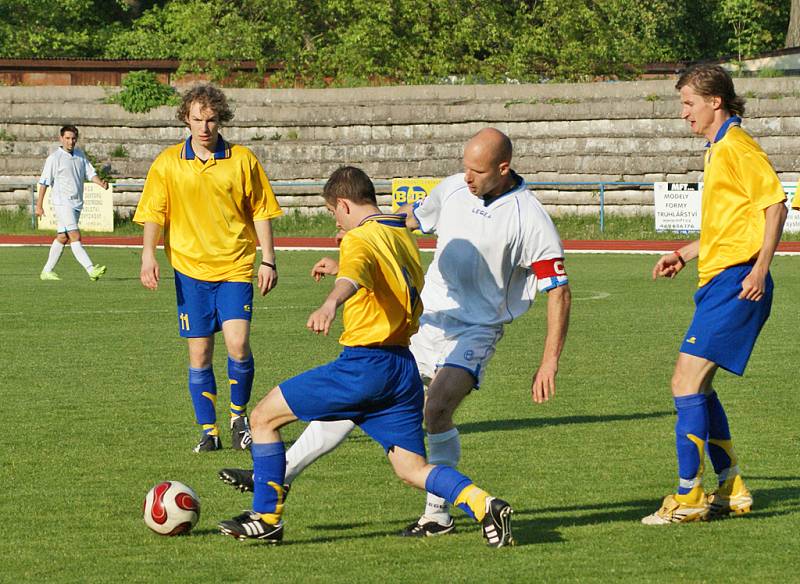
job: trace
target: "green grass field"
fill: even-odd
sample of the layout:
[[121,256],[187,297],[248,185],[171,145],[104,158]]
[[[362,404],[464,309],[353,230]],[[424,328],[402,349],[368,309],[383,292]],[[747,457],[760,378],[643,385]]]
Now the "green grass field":
[[[800,415],[796,406],[798,258],[778,257],[774,265],[777,293],[772,313],[743,380],[721,372],[715,384],[728,410],[741,465],[756,501],[751,515],[719,522],[661,527],[641,526],[638,519],[652,511],[676,484],[672,407],[668,387],[676,350],[692,312],[693,275],[689,271],[676,281],[650,281],[651,255],[570,255],[567,262],[574,295],[572,322],[554,400],[542,406],[530,403],[529,384],[544,337],[544,302],[509,327],[480,391],[469,397],[458,413],[463,443],[462,470],[487,489],[514,504],[516,548],[487,549],[476,526],[461,514],[454,536],[409,541],[394,534],[422,511],[423,495],[396,481],[378,445],[359,433],[297,480],[287,504],[285,544],[274,548],[219,536],[215,524],[250,506],[250,499],[218,481],[216,471],[223,466],[250,466],[249,455],[229,449],[200,456],[190,452],[197,435],[186,385],[186,349],[177,332],[171,271],[165,267],[161,290],[146,292],[138,282],[138,249],[90,248],[92,259],[110,266],[107,276],[92,284],[67,251],[58,268],[63,282],[39,282],[46,247],[0,248],[4,431],[0,451],[0,510],[5,534],[0,540],[0,582],[557,582],[627,581],[631,582],[796,581],[796,541],[800,502]],[[307,274],[320,252],[279,252],[280,284],[272,294],[256,301],[252,341],[257,365],[255,399],[285,378],[337,355],[336,337],[316,337],[304,329],[306,316],[328,292],[330,281],[315,286]],[[150,532],[140,518],[143,498],[149,487],[167,478],[189,483],[201,497],[202,515],[192,535],[166,539]],[[227,404],[223,349],[215,358],[222,415]],[[298,423],[283,435],[292,441],[302,429]]]

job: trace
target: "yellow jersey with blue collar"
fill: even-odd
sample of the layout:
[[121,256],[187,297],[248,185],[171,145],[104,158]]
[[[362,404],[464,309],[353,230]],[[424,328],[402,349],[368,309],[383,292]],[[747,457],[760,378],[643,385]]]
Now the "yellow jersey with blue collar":
[[742,120],[734,115],[720,128],[713,144],[709,144],[705,155],[701,218],[700,246],[698,261],[699,287],[703,286],[726,268],[753,260],[762,248],[765,231],[765,209],[774,204],[784,202],[786,198],[782,185],[764,151],[739,125]]
[[412,335],[417,331],[422,308],[420,295],[423,285],[423,274],[418,247],[413,237],[405,225],[405,217],[401,215],[381,214],[365,218],[359,226],[347,232],[341,242],[338,279],[346,279],[359,287],[356,294],[345,302],[343,313],[344,331],[338,342],[346,346],[408,346]]
[[152,222],[163,226],[165,251],[173,268],[193,278],[205,281],[251,282],[258,239],[253,222],[278,217],[282,212],[264,170],[254,154],[246,147],[228,143],[220,135],[214,155],[205,162],[197,157],[191,147],[191,139],[167,148],[157,157],[149,169],[143,191],[133,220],[138,223]]

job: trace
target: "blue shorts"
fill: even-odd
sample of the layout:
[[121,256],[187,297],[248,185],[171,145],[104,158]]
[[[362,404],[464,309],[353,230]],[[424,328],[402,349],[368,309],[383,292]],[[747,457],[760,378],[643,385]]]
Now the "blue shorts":
[[238,319],[250,321],[252,317],[253,283],[233,282],[210,282],[194,279],[175,270],[175,285],[177,300],[179,332],[182,338],[208,337],[221,330],[223,321]]
[[349,419],[358,425],[388,452],[394,445],[425,457],[423,425],[424,388],[414,359],[407,347],[346,347],[336,360],[300,374],[281,383],[280,388],[289,407],[298,418],[305,421],[319,420],[326,421]]
[[770,313],[774,284],[769,272],[764,283],[766,288],[763,298],[757,302],[739,299],[742,282],[752,269],[750,264],[731,266],[713,278],[696,292],[694,297],[696,306],[695,314],[681,347],[680,352],[704,358],[737,375],[742,375],[744,371],[758,336]]

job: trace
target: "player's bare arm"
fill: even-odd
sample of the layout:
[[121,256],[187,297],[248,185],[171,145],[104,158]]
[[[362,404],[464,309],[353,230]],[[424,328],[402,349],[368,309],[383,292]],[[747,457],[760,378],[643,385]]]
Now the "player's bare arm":
[[110,184],[105,180],[96,175],[90,181],[96,184],[105,190],[109,189],[108,188],[108,184]]
[[47,187],[46,185],[40,184],[38,190],[38,194],[36,206],[35,213],[37,217],[42,217],[44,213],[43,206],[43,202]]
[[533,377],[531,389],[532,400],[536,403],[543,403],[549,400],[555,393],[559,360],[565,343],[568,328],[571,305],[571,291],[569,285],[565,284],[549,291],[547,305],[547,330],[542,358],[540,365]]
[[259,266],[257,280],[259,290],[262,296],[266,294],[277,286],[278,278],[276,259],[273,240],[273,234],[270,220],[262,220],[260,221],[254,221],[254,225],[256,233],[262,252],[262,262]]
[[673,278],[684,268],[686,263],[696,258],[699,254],[699,240],[694,241],[681,247],[674,252],[661,256],[654,267],[652,273],[653,281],[659,277]]
[[742,291],[738,298],[757,302],[763,297],[766,287],[765,280],[776,249],[781,237],[785,220],[788,213],[785,204],[781,202],[772,205],[765,210],[765,226],[764,241],[752,270],[745,278],[742,283]]
[[311,274],[312,277],[317,283],[327,275],[337,275],[339,268],[338,262],[331,258],[323,257],[312,267]]
[[306,325],[308,329],[317,334],[321,333],[327,336],[336,314],[337,308],[356,293],[357,288],[350,280],[344,279],[340,279],[336,281],[333,289],[321,306],[310,315]]
[[144,227],[142,257],[142,263],[140,273],[140,279],[144,287],[151,290],[157,290],[160,277],[160,269],[156,257],[156,248],[161,232],[161,226],[156,223],[150,222],[145,222]]

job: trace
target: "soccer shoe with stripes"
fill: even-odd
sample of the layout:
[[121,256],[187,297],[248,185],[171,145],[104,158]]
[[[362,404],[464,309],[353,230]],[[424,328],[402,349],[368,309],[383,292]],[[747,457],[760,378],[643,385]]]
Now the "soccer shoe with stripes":
[[232,519],[220,522],[217,526],[223,534],[231,536],[240,540],[255,539],[274,544],[279,543],[283,537],[283,522],[272,524],[267,523],[261,519],[260,515],[251,511],[245,511],[240,515]]
[[399,535],[406,537],[428,537],[444,535],[454,532],[455,527],[454,521],[451,517],[449,522],[443,525],[434,520],[423,515],[416,521],[407,526]]
[[487,499],[487,510],[482,522],[482,528],[483,536],[488,546],[497,548],[514,545],[514,541],[511,529],[511,517],[513,510],[508,503],[500,499],[494,498]]
[[[665,525],[675,523],[685,523],[704,520],[707,516],[709,512],[709,507],[707,498],[701,489],[698,493],[690,492],[687,496],[677,495],[669,495],[665,497],[660,508],[655,512],[643,518],[641,522],[646,525]],[[699,490],[702,487],[695,487]]]
[[222,449],[221,442],[219,436],[208,434],[204,434],[198,444],[194,447],[193,452],[197,453],[214,451]]
[[709,511],[707,518],[708,520],[721,519],[731,514],[738,515],[742,515],[750,512],[753,500],[740,475],[737,475],[723,482],[716,491],[708,495]]
[[[223,482],[244,493],[254,491],[253,470],[249,469],[223,468],[218,472],[218,476]],[[288,492],[288,486],[284,486],[285,493]]]
[[247,416],[237,416],[231,419],[232,448],[235,450],[250,450],[252,439]]
[[88,272],[89,277],[91,281],[97,281],[105,274],[107,270],[106,266],[97,264],[92,266],[91,266]]
[[59,281],[62,279],[53,271],[42,271],[40,274],[40,280],[47,281]]

